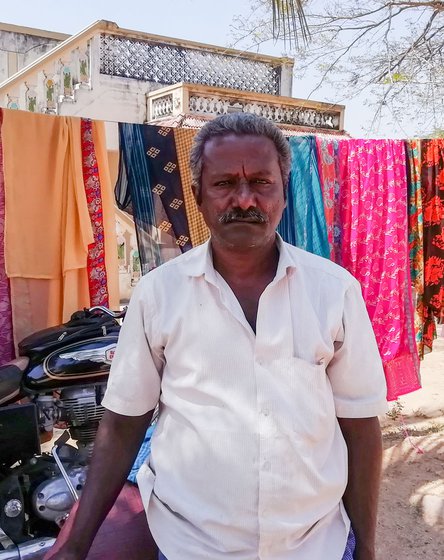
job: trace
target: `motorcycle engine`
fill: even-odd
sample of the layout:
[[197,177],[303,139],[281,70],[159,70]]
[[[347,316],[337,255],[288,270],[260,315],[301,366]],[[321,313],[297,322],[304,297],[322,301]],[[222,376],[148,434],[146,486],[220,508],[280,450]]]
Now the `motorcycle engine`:
[[[70,511],[74,503],[74,499],[68,489],[65,481],[61,475],[44,481],[34,490],[32,497],[32,504],[35,514],[42,520],[56,523],[58,526],[62,526]],[[86,480],[87,470],[85,466],[76,465],[67,469],[67,473],[73,486],[80,497],[80,495]]]
[[[107,384],[98,384],[93,386],[81,386],[62,389],[58,398],[51,396],[40,395],[35,401],[39,411],[39,425],[41,430],[50,431],[59,422],[64,421],[77,448],[73,451],[75,455],[63,457],[67,473],[76,492],[80,495],[86,480],[87,466],[92,453],[97,430],[105,409],[101,404]],[[68,488],[63,476],[55,473],[38,484],[32,494],[32,507],[37,517],[44,521],[54,522],[61,527],[74,503],[74,499]],[[68,449],[63,446],[61,454],[68,453]]]
[[101,404],[107,384],[98,384],[93,386],[83,386],[66,388],[62,389],[58,400],[52,396],[40,395],[35,401],[39,411],[39,425],[41,430],[51,431],[56,423],[64,420],[72,438],[75,442],[83,461],[87,462],[91,456],[97,430],[105,409]]
[[62,411],[62,418],[67,422],[71,437],[75,441],[80,453],[86,461],[91,457],[93,447],[99,424],[105,409],[101,404],[104,394],[106,385],[104,384],[87,387],[77,387],[63,389],[60,396],[60,404]]

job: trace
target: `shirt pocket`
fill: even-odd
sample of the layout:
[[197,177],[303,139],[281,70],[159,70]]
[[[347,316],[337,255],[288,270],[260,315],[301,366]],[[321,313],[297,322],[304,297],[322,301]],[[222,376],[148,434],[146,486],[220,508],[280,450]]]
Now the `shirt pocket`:
[[312,363],[297,357],[275,359],[272,364],[272,373],[276,391],[275,404],[278,419],[282,424],[281,429],[292,434],[296,440],[300,439],[304,442],[316,442],[325,441],[333,437],[336,423],[335,408],[332,389],[326,371],[324,363]]

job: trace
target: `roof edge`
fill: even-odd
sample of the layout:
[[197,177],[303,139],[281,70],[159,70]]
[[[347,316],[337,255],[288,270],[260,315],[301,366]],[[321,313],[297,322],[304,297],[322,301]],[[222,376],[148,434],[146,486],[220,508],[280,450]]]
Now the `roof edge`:
[[4,31],[28,35],[50,39],[53,39],[63,41],[72,36],[69,34],[51,31],[35,28],[2,22],[0,22],[0,31]]
[[94,35],[96,31],[105,31],[114,32],[118,27],[116,23],[104,20],[98,20],[75,35],[70,36],[58,45],[45,53],[30,64],[26,66],[16,73],[0,84],[0,94],[4,88],[7,88],[19,81],[25,76],[40,66],[43,61],[56,57],[72,45],[74,45],[83,39],[85,39]]

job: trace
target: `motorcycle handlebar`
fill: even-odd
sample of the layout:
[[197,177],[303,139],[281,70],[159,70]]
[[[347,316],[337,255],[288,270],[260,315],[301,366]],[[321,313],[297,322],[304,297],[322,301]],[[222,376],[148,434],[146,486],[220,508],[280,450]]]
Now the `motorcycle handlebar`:
[[103,306],[94,306],[89,309],[89,313],[93,313],[96,311],[100,311],[116,319],[124,318],[126,313],[127,308],[125,307],[123,310],[119,311],[113,311]]

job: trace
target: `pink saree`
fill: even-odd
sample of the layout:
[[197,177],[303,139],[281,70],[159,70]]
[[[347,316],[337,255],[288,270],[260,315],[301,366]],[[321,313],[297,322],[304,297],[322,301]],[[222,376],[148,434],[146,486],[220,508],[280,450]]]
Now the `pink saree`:
[[415,340],[413,307],[410,283],[408,234],[406,159],[404,141],[388,140],[352,140],[339,141],[340,205],[342,227],[341,264],[353,274],[361,284],[363,295],[373,327],[384,366],[387,384],[387,400],[395,400],[398,396],[420,389],[419,361]]

